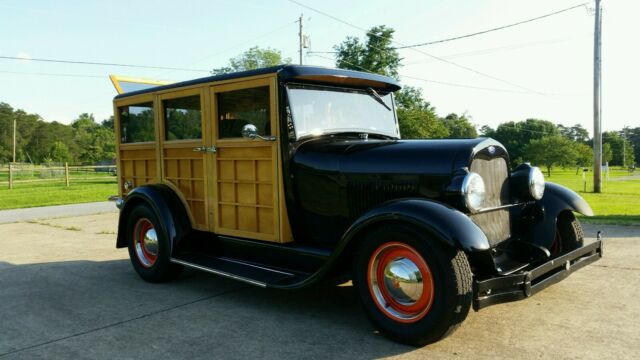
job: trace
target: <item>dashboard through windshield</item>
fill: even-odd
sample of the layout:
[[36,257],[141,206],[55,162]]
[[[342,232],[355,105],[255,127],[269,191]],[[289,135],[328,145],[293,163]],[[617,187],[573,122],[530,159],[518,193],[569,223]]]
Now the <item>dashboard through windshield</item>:
[[399,138],[399,134],[391,93],[377,93],[374,89],[363,90],[321,86],[314,85],[288,84],[287,89],[289,104],[297,138],[322,134],[351,132],[383,135],[388,137]]

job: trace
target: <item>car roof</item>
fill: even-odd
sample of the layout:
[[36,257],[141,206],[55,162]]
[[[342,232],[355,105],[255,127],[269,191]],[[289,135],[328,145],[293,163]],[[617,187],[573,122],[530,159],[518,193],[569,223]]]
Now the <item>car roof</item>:
[[[368,86],[387,91],[395,91],[401,88],[400,84],[393,78],[381,75],[371,73],[349,70],[315,66],[293,65],[279,65],[277,66],[269,67],[246,71],[216,75],[184,81],[140,90],[121,94],[116,96],[115,99],[119,99],[137,95],[159,91],[218,81],[236,79],[265,74],[277,73],[281,81],[291,81],[300,80],[300,81],[321,83],[325,82],[338,83],[346,83],[346,80],[361,80],[360,85],[355,87],[363,87],[367,84]],[[327,79],[333,79],[328,82]]]

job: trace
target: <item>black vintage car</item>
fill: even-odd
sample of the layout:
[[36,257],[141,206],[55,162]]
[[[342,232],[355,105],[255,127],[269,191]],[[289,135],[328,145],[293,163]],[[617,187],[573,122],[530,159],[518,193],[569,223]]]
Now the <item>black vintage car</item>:
[[117,247],[128,247],[133,267],[144,280],[155,282],[171,280],[186,266],[259,286],[283,289],[299,289],[330,277],[349,276],[369,317],[384,333],[404,343],[424,345],[450,334],[465,318],[471,306],[476,310],[491,305],[526,298],[601,257],[601,240],[583,245],[583,232],[574,212],[592,216],[591,207],[574,191],[545,181],[539,169],[526,163],[509,170],[508,152],[499,142],[486,138],[450,140],[401,140],[392,93],[401,87],[393,79],[368,73],[305,66],[280,66],[258,70],[210,77],[123,94],[114,100],[120,194],[116,203],[121,208]]

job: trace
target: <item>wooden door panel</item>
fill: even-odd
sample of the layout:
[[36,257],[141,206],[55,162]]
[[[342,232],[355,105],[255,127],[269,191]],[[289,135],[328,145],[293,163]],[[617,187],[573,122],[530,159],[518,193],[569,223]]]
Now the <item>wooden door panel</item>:
[[[210,87],[211,121],[210,134],[217,149],[212,174],[215,180],[211,182],[215,191],[212,197],[212,230],[220,234],[281,243],[293,241],[288,223],[282,185],[279,154],[278,123],[278,106],[275,76],[269,76]],[[255,140],[241,138],[239,129],[247,122],[255,125],[261,135],[276,136],[275,141]]]
[[205,204],[205,200],[204,161],[202,153],[198,153],[191,150],[198,144],[191,144],[190,146],[174,148],[167,148],[163,149],[164,172],[164,180],[177,188],[182,195],[188,206],[191,212],[196,228],[207,230],[207,216]]
[[253,238],[264,240],[276,240],[276,233],[274,223],[274,181],[271,170],[274,165],[272,158],[272,144],[251,142],[249,147],[240,147],[237,143],[229,147],[219,146],[216,160],[217,164],[218,204],[219,221],[218,232],[222,234],[249,236]]

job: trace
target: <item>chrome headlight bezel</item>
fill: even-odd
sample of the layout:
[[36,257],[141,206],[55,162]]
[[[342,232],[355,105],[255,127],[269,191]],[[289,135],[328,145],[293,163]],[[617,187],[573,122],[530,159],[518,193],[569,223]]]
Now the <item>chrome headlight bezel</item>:
[[528,182],[529,192],[532,198],[536,200],[540,200],[544,196],[545,184],[544,176],[541,170],[537,167],[531,167],[528,178]]
[[463,197],[465,206],[472,212],[476,212],[482,209],[482,206],[485,200],[486,192],[484,181],[480,175],[473,172],[469,172],[464,178],[462,182],[461,189],[461,193]]

